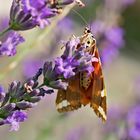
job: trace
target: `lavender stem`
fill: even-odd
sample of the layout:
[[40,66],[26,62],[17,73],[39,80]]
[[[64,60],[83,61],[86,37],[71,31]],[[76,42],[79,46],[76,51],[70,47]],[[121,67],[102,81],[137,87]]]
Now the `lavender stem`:
[[6,33],[11,30],[11,27],[9,27],[5,29],[1,32],[0,31],[0,36],[2,36]]

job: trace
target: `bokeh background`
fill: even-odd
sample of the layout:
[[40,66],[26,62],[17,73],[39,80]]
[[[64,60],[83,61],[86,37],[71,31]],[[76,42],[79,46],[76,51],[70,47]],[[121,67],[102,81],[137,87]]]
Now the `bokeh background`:
[[[63,40],[67,40],[72,35],[80,36],[83,32],[84,28],[88,25],[91,29],[97,41],[97,46],[99,49],[102,61],[106,87],[107,91],[108,113],[108,119],[106,123],[102,123],[97,117],[89,106],[84,107],[76,111],[63,114],[58,113],[55,106],[55,100],[57,93],[51,95],[47,95],[38,105],[29,111],[29,116],[27,121],[21,124],[20,130],[17,132],[9,132],[8,127],[4,126],[0,127],[0,139],[5,140],[79,140],[140,140],[140,72],[140,14],[140,0],[85,0],[86,7],[80,9],[78,6],[72,7],[66,7],[61,15],[52,19],[51,24],[43,30],[36,28],[28,31],[20,32],[25,37],[26,41],[23,45],[19,46],[17,55],[13,57],[0,57],[0,84],[4,86],[6,90],[11,81],[18,80],[23,81],[34,74],[38,68],[42,66],[45,60],[51,60],[62,53],[60,42]],[[4,1],[0,0],[0,30],[8,24],[9,12],[12,0],[6,0]]]

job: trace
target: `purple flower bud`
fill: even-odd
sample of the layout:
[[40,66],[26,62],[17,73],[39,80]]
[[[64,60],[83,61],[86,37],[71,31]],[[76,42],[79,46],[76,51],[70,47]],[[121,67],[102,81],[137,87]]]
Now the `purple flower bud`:
[[8,90],[13,91],[17,88],[18,82],[17,81],[13,81],[10,86],[10,89]]
[[49,61],[45,62],[43,70],[44,77],[46,75],[50,75],[48,74],[52,73],[53,69],[54,69],[54,65],[53,62],[47,62]]
[[28,95],[33,96],[38,96],[40,93],[40,89],[35,89]]
[[14,81],[13,81],[10,86],[9,91],[8,91],[11,96],[17,96],[19,94],[20,90],[20,82]]
[[63,80],[59,80],[55,81],[51,81],[49,84],[49,86],[55,89],[62,89],[66,90],[68,85],[68,83],[64,82],[61,81]]
[[[37,81],[40,75],[42,74],[43,69],[41,68],[38,69],[37,73],[35,74],[35,76],[33,76],[33,80],[36,81],[35,85],[34,85],[35,87],[38,86],[36,85],[37,84]],[[35,85],[36,85],[36,86]]]
[[0,122],[0,126],[5,124],[5,121],[3,120],[1,121]]
[[26,30],[34,28],[36,25],[36,23],[32,18],[29,12],[24,12],[22,8],[21,1],[22,0],[13,0],[13,1],[10,12],[10,27],[15,30]]
[[2,109],[4,113],[10,113],[14,108],[15,110],[16,104],[15,103],[11,103],[7,105],[6,105],[1,108]]
[[29,86],[33,87],[34,85],[34,81],[32,79],[28,81],[27,84]]
[[45,62],[43,69],[43,74],[45,79],[44,80],[47,85],[50,79],[51,80],[52,80],[56,78],[56,74],[54,70],[55,64],[54,62]]
[[27,120],[27,113],[23,111],[14,111],[11,115],[6,118],[5,123],[5,124],[9,124],[11,128],[10,127],[10,131],[14,131],[12,130],[17,131],[18,131],[19,127],[19,123],[21,122],[25,122],[23,121]]
[[73,54],[76,49],[77,45],[80,43],[80,39],[75,37],[73,37],[69,40],[71,41],[68,41],[65,45],[65,50],[62,56],[63,58],[67,58],[72,57]]
[[30,102],[35,103],[40,101],[43,97],[41,96],[35,96],[37,97],[32,97],[30,100]]
[[28,102],[29,101],[23,101],[18,103],[17,102],[16,106],[21,109],[23,110],[27,110],[26,109],[34,107],[36,104]]
[[54,93],[54,90],[53,89],[49,89],[45,91],[46,94],[50,94]]
[[63,75],[65,79],[69,78],[75,75],[75,73],[73,71],[74,68],[69,65],[67,64],[69,63],[65,63],[62,58],[58,58],[55,60],[56,66],[56,72],[59,74],[63,74]]
[[40,87],[40,92],[39,96],[44,96],[46,94],[50,94],[54,93],[54,90],[52,89],[45,89],[43,86],[41,89]]

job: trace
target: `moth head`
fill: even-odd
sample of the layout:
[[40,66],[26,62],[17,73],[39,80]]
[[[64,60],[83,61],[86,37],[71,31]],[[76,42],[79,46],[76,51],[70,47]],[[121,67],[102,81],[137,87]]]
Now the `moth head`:
[[90,51],[92,51],[94,46],[96,45],[96,41],[91,31],[87,26],[84,31],[84,33],[82,37],[82,42],[85,46],[86,47],[86,51],[92,52]]
[[84,34],[92,33],[91,32],[91,30],[87,27],[85,27]]

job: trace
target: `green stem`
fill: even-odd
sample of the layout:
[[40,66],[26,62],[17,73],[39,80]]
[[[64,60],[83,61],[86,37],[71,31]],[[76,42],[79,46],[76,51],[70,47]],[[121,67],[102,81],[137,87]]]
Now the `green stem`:
[[7,28],[1,32],[0,31],[0,36],[2,36],[7,32],[11,30],[11,27],[9,27]]

